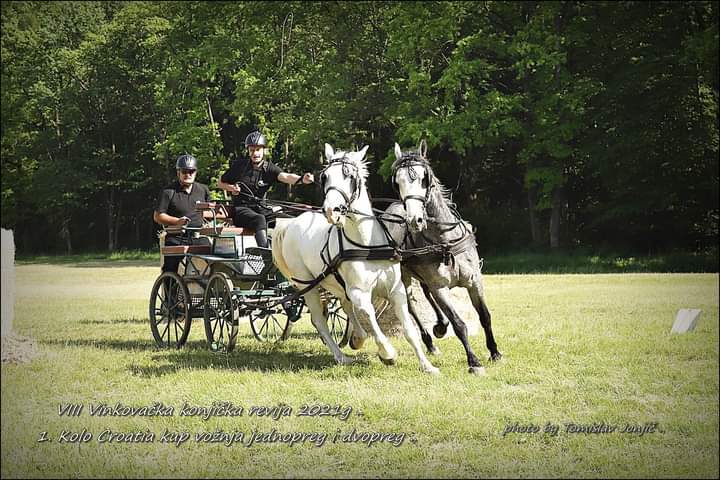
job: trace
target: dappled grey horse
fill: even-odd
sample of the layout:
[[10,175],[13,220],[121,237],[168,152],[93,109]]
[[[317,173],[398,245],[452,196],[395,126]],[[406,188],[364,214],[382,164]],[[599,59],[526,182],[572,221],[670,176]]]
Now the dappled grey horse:
[[[399,215],[406,219],[405,224],[387,223],[388,229],[394,240],[403,246],[403,281],[408,287],[412,276],[417,278],[430,296],[428,300],[435,301],[452,325],[454,332],[465,348],[470,373],[484,374],[484,368],[470,346],[465,323],[452,306],[450,288],[458,286],[465,288],[478,315],[486,337],[486,345],[490,353],[490,361],[500,360],[502,354],[498,351],[491,326],[491,315],[485,303],[480,260],[477,252],[473,227],[463,220],[449,199],[445,187],[439,182],[426,158],[426,145],[423,140],[417,150],[403,152],[396,142],[395,149],[396,160],[392,167],[392,181],[402,201],[391,205],[385,212],[392,216]],[[410,312],[415,317],[421,331],[421,338],[430,352],[434,351],[432,339],[417,318],[411,301],[409,302]],[[447,324],[439,321],[432,330],[440,338],[446,334]]]

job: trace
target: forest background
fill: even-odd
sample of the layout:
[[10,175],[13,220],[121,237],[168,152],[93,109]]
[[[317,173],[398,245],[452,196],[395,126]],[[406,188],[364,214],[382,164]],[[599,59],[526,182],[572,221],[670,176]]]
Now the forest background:
[[[431,163],[465,218],[475,224],[481,252],[559,251],[622,252],[650,255],[681,251],[718,258],[718,2],[6,2],[2,4],[2,227],[14,229],[18,254],[154,249],[157,239],[152,216],[161,188],[173,181],[176,156],[191,152],[201,163],[198,180],[213,187],[228,164],[246,153],[242,141],[256,127],[270,138],[272,159],[288,172],[319,171],[324,142],[346,149],[370,145],[370,192],[377,197],[393,196],[388,176],[394,142],[407,149],[427,138]],[[276,188],[271,196],[318,204],[323,196],[317,187]]]

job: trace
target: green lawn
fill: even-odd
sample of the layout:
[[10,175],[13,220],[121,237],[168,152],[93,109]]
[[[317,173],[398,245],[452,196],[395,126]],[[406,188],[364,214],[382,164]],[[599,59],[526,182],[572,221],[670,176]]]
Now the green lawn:
[[[202,320],[195,320],[188,344],[180,350],[157,350],[146,319],[149,292],[159,269],[153,261],[98,262],[20,265],[17,269],[16,331],[37,341],[41,356],[27,365],[2,364],[2,477],[486,477],[490,476],[591,477],[718,477],[718,274],[485,275],[486,292],[503,361],[488,367],[486,377],[469,376],[462,347],[453,337],[438,341],[444,355],[431,360],[443,371],[439,379],[424,375],[404,338],[392,339],[400,354],[397,366],[387,368],[375,357],[376,345],[368,342],[357,365],[338,367],[306,318],[299,322],[291,340],[277,345],[262,344],[251,338],[248,324],[242,325],[236,350],[229,355],[213,354],[206,348]],[[172,417],[90,416],[90,406],[119,403],[132,407],[152,406],[155,401],[175,408]],[[242,416],[180,416],[182,405],[207,406],[224,401],[243,408]],[[678,308],[702,308],[698,329],[682,336],[669,333]],[[317,434],[291,446],[281,442],[246,445],[252,432],[273,432]],[[98,436],[105,431],[155,433],[152,443],[101,443]],[[304,404],[352,407],[350,416],[299,416]],[[204,432],[243,433],[244,441],[227,446],[196,441],[195,434]],[[569,423],[584,425],[603,424],[618,427],[613,433],[571,433],[566,430]],[[288,417],[251,416],[251,406],[284,406]],[[59,443],[61,431],[85,431],[94,435],[87,443]],[[618,432],[627,424],[641,426],[657,423],[656,431],[642,435]],[[85,407],[78,417],[59,416],[59,404],[78,403]],[[190,434],[181,445],[160,442],[164,430]],[[348,433],[394,434],[370,446]],[[504,433],[507,426],[539,426],[539,433]],[[482,335],[471,339],[476,352],[487,358]],[[541,431],[549,423],[561,428],[555,436]],[[37,442],[44,431],[53,441]]]

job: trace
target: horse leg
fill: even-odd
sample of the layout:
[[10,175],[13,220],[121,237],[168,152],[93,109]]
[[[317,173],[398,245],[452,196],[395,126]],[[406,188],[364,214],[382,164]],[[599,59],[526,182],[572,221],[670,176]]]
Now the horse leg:
[[498,351],[492,330],[491,323],[491,315],[484,300],[482,283],[482,279],[478,279],[473,282],[470,288],[467,289],[468,292],[474,307],[477,312],[486,337],[486,345],[490,353],[489,361],[496,361],[502,359],[502,354]]
[[450,292],[448,288],[442,288],[433,292],[433,295],[437,301],[440,307],[448,318],[456,335],[463,345],[466,352],[469,369],[469,373],[480,375],[484,374],[485,370],[480,361],[474,353],[469,343],[468,337],[467,328],[464,322],[453,308],[451,303]]
[[[365,292],[358,288],[349,288],[347,292],[348,296],[354,307],[353,311],[356,316],[366,319],[372,331],[372,335],[378,347],[378,354],[382,362],[388,365],[394,365],[398,353],[381,330],[377,322],[370,292]],[[356,327],[360,324],[358,319]]]
[[[408,310],[410,315],[415,322],[419,330],[422,341],[431,355],[440,355],[440,350],[435,344],[434,346],[432,337],[427,330],[418,317],[416,308],[417,300],[411,288],[411,279],[403,274],[403,283],[406,289]],[[425,292],[427,287],[423,284],[423,291]],[[425,293],[426,298],[429,298],[428,292]],[[434,310],[437,306],[436,304],[433,307]]]
[[368,336],[367,333],[359,322],[354,312],[353,304],[349,300],[344,300],[342,303],[343,309],[348,317],[349,323],[346,338],[343,338],[344,344],[349,344],[353,350],[358,350],[362,348]]
[[320,295],[316,288],[304,295],[306,303],[311,313],[311,320],[324,342],[332,352],[336,362],[339,364],[348,364],[353,363],[354,359],[344,354],[335,342],[329,331],[327,324],[327,318],[324,314],[324,309]]
[[412,347],[420,363],[420,367],[423,372],[429,373],[435,375],[439,375],[440,370],[431,363],[425,355],[420,345],[420,339],[417,331],[411,320],[411,316],[408,307],[409,305],[406,290],[399,285],[391,294],[394,311],[397,318],[401,320],[402,325],[405,338]]
[[433,328],[433,333],[436,338],[442,338],[446,335],[449,322],[447,318],[443,313],[432,294],[427,284],[421,282],[421,286],[426,297],[436,315],[436,322]]

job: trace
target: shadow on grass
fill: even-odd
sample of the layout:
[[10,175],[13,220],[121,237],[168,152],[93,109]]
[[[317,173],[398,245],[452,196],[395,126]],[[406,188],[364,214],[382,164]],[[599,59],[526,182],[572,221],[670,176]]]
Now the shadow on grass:
[[161,354],[153,355],[154,364],[150,366],[132,366],[128,369],[135,375],[146,377],[157,377],[176,373],[183,370],[218,370],[241,371],[245,370],[270,373],[295,372],[303,370],[312,370],[317,371],[331,368],[336,365],[333,356],[326,352],[303,352],[281,348],[260,349],[242,346],[237,346],[231,353],[216,353],[208,350],[206,344],[201,347],[182,351],[168,351]]
[[[127,369],[133,375],[145,377],[158,377],[186,370],[215,370],[219,369],[235,371],[249,370],[263,372],[296,372],[302,370],[323,370],[334,367],[336,363],[333,356],[322,344],[318,336],[303,332],[286,342],[270,343],[260,343],[251,336],[239,336],[237,346],[230,353],[211,352],[206,341],[190,341],[180,348],[164,348],[157,346],[153,340],[78,339],[62,340],[46,340],[38,342],[45,345],[65,347],[89,347],[105,350],[117,350],[125,352],[155,352],[151,354],[152,366],[138,365],[131,361]],[[294,341],[305,337],[317,340],[321,350],[309,349]],[[356,355],[356,365],[370,364],[366,354],[362,353]]]

